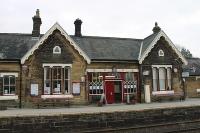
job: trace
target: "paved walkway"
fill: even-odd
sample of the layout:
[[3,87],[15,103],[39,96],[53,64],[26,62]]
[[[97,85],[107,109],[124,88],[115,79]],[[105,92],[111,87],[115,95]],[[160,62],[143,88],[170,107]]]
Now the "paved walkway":
[[82,106],[66,108],[45,109],[15,109],[0,111],[0,117],[12,117],[19,116],[17,117],[24,116],[49,116],[53,115],[72,114],[80,114],[97,113],[106,112],[133,111],[140,111],[150,109],[157,109],[168,108],[181,107],[200,106],[200,99],[187,99],[187,100],[180,102],[181,101],[176,101],[160,103],[141,104],[131,105],[121,104],[107,105],[102,107],[88,106]]

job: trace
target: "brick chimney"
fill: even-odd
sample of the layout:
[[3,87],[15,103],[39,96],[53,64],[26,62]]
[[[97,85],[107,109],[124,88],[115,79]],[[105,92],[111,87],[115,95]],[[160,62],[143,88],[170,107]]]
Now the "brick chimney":
[[32,37],[37,38],[41,37],[40,36],[40,26],[42,23],[40,16],[39,9],[36,10],[36,14],[33,18],[32,16],[33,22],[33,28],[32,33]]
[[74,21],[75,29],[75,36],[80,37],[82,36],[81,31],[81,27],[82,21],[78,18]]

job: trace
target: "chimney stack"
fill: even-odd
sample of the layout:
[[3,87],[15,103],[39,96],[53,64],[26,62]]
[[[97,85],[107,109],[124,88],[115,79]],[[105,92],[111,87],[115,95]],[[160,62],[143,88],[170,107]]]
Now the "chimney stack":
[[40,16],[39,9],[36,10],[36,14],[33,18],[32,16],[33,22],[33,26],[32,37],[37,38],[41,37],[40,36],[40,26],[42,23]]
[[82,36],[81,31],[81,27],[82,21],[78,18],[74,21],[75,27],[75,36],[80,37]]

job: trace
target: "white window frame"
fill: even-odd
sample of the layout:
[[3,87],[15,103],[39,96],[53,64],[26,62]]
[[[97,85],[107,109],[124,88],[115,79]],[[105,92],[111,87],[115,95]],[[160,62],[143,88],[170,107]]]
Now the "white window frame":
[[[69,67],[64,67],[64,73],[63,71],[64,75],[64,88],[65,94],[70,94],[71,92],[71,88],[70,90],[71,83],[70,85],[71,81],[70,83],[71,79],[70,78],[71,74],[70,71],[71,73],[71,68]],[[65,73],[65,69],[69,70],[68,71],[68,78],[66,79],[65,76],[66,76]],[[68,90],[66,92],[66,89],[65,86],[66,88],[65,83],[66,81],[68,82]]]
[[164,52],[161,48],[158,52],[158,54],[160,57],[164,56]]
[[[58,95],[58,94],[62,95],[62,89],[64,88],[65,91],[65,83],[66,82],[65,77],[65,70],[67,67],[68,71],[68,80],[67,78],[68,82],[68,91],[67,93],[65,92],[65,94],[72,94],[71,93],[71,72],[72,64],[61,64],[49,63],[45,63],[43,64],[44,72],[44,77],[43,82],[44,80],[44,86],[43,90],[45,90],[46,84],[45,85],[46,77],[45,68],[49,67],[50,69],[51,76],[50,83],[52,84],[53,81],[52,76],[53,76],[52,71],[53,69],[51,68],[56,67],[61,67],[61,77],[62,75],[61,79],[61,83],[64,83],[64,87],[62,88],[61,89],[61,93],[53,93],[51,92],[52,90],[53,85],[52,87],[50,84],[50,94],[45,94],[45,93],[42,95]],[[64,82],[62,82],[63,80]]]
[[[60,46],[55,46],[53,49],[53,54],[61,54],[61,50]],[[55,50],[59,49],[58,50],[58,51]]]
[[[172,91],[171,81],[172,79],[171,75],[172,77],[172,71],[171,73],[172,69],[172,65],[152,65],[152,79],[154,80],[158,80],[155,82],[153,80],[153,87],[153,92],[165,91]],[[159,79],[160,81],[160,75],[158,79],[157,75],[158,73],[160,68],[164,68],[166,72],[165,73],[166,77],[167,75],[167,79],[164,80],[167,80],[167,85],[166,82],[165,81],[165,86],[168,85],[169,86],[169,90],[167,90],[167,88],[164,89],[166,90],[158,90],[158,88],[159,87],[160,88],[160,83],[159,84],[159,86],[158,85]],[[156,85],[154,85],[154,83],[156,83]],[[157,88],[154,88],[154,87],[158,87]],[[155,74],[154,72],[155,69]],[[157,67],[157,71],[156,69]],[[169,81],[170,79],[170,83]],[[155,76],[157,77],[154,77]]]
[[[3,89],[2,87],[3,91],[3,95],[16,95],[16,76],[14,75],[7,75],[8,74],[4,75],[3,76]],[[4,82],[5,77],[6,76],[8,76],[9,80],[8,78],[9,82],[8,80],[8,85],[4,85],[6,84],[4,83],[5,81]],[[14,77],[15,83],[14,85],[11,85],[10,81],[11,79],[9,78]],[[8,86],[9,87],[8,92],[9,93],[5,93],[5,86]],[[15,90],[14,88],[14,93],[11,93],[11,86],[14,86]]]

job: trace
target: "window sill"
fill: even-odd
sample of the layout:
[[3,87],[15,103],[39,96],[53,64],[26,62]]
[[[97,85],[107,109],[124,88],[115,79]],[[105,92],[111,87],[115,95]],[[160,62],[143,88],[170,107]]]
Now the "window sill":
[[73,95],[69,94],[56,94],[52,95],[41,95],[41,98],[44,99],[68,99],[73,98]]
[[169,90],[171,91],[154,91],[153,90],[152,95],[173,95],[174,94],[174,90]]
[[18,95],[9,94],[5,94],[7,95],[0,96],[0,100],[17,100],[18,99]]

